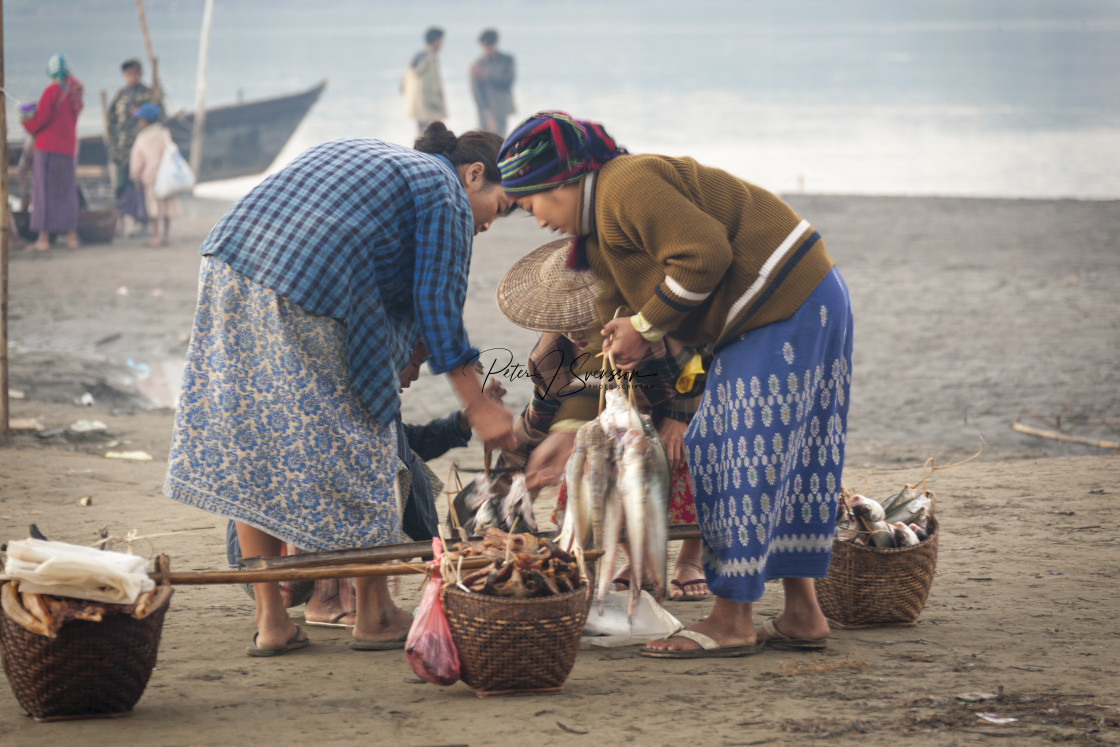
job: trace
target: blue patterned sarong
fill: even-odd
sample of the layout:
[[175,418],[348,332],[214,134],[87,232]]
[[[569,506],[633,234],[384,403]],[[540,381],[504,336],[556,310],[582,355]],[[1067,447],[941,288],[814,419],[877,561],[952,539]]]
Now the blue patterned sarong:
[[200,275],[199,299],[176,418],[164,492],[170,498],[253,526],[308,551],[323,551],[401,542],[399,507],[394,489],[397,463],[395,423],[379,424],[361,404],[348,376],[346,325],[332,318],[310,314],[286,299],[237,273],[216,257],[203,257]]
[[719,597],[738,602],[756,602],[762,595],[766,580],[798,577],[821,578],[827,575],[842,473],[851,380],[852,322],[847,287],[834,267],[791,318],[748,331],[718,352],[711,364],[702,403],[685,436],[703,546],[705,574],[710,589]]

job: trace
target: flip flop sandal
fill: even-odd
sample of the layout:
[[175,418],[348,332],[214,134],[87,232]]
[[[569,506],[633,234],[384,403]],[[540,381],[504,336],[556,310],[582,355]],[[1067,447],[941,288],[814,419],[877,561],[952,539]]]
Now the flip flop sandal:
[[827,649],[827,637],[816,639],[798,639],[789,637],[777,629],[773,618],[768,618],[762,624],[762,628],[770,637],[763,642],[769,648],[780,650],[811,652],[816,651],[822,651]]
[[395,650],[404,649],[407,638],[407,633],[403,633],[399,637],[388,640],[372,641],[359,640],[355,639],[348,645],[352,650],[363,651],[372,651]]
[[[617,584],[621,586],[621,589],[612,589],[616,591],[624,591],[630,589],[630,579],[620,577],[615,579],[611,582],[612,585]],[[642,584],[641,589],[652,594],[656,593],[656,585],[653,583],[645,583],[647,584]]]
[[300,638],[303,632],[300,625],[296,624],[296,631],[281,648],[261,648],[257,646],[257,638],[259,633],[254,634],[251,646],[247,650],[247,654],[252,657],[272,657],[282,655],[292,651],[304,648],[310,645],[310,641],[307,637]]
[[305,625],[311,627],[334,628],[352,628],[354,623],[344,623],[340,621],[344,618],[355,613],[345,611],[338,614],[329,621],[316,621],[308,620],[305,616]]
[[655,658],[680,659],[715,658],[727,658],[747,656],[759,653],[763,646],[759,644],[723,646],[707,635],[686,629],[682,629],[665,638],[681,637],[692,641],[700,645],[700,649],[672,650],[654,649],[647,646],[639,650],[639,655]]
[[675,579],[671,579],[670,585],[680,590],[682,594],[678,596],[669,596],[668,601],[680,602],[697,601],[708,599],[714,596],[710,590],[702,594],[688,593],[684,587],[701,583],[707,584],[705,579],[699,579],[685,582],[681,582]]

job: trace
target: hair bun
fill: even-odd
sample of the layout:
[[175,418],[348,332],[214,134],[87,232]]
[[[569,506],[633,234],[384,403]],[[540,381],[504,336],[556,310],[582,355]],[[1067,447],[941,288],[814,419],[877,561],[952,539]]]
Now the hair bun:
[[451,155],[456,149],[459,138],[445,126],[444,122],[434,121],[428,125],[414,143],[414,149],[430,154],[441,155]]

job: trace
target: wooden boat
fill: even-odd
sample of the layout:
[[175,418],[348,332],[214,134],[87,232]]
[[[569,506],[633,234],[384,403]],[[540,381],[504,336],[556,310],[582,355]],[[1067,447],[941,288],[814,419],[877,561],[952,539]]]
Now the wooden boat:
[[[268,169],[310,109],[318,99],[327,84],[325,80],[308,90],[285,96],[207,109],[204,128],[204,154],[196,181],[204,182],[258,174]],[[180,152],[189,160],[194,113],[181,112],[170,117],[165,121]],[[108,158],[105,144],[101,136],[87,136],[80,139],[78,166],[106,166]]]
[[[308,90],[283,96],[207,109],[204,130],[204,152],[197,183],[258,174],[268,169],[323,91],[328,83],[324,80]],[[84,244],[110,241],[112,237],[112,195],[109,185],[108,156],[103,136],[79,137],[77,177],[83,203],[79,216],[79,235]],[[165,121],[179,150],[189,161],[194,113],[179,112]],[[9,141],[8,148],[11,194],[19,198],[20,190],[14,172],[24,145],[23,141]],[[22,236],[32,240],[26,213],[17,211],[13,217]]]

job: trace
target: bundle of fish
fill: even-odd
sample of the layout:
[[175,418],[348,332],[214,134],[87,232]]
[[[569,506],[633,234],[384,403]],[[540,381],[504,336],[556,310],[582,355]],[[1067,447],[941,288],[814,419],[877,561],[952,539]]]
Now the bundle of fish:
[[601,613],[606,593],[615,575],[615,563],[621,532],[625,530],[632,579],[628,613],[632,617],[639,601],[644,574],[648,571],[653,577],[659,602],[664,597],[667,571],[667,509],[670,486],[670,471],[664,447],[649,418],[638,413],[620,390],[614,389],[605,393],[606,405],[598,418],[588,422],[577,433],[573,452],[565,467],[567,504],[557,543],[563,549],[602,549],[596,580],[596,597]]
[[927,491],[919,491],[918,486],[908,484],[903,489],[881,501],[846,491],[842,495],[835,533],[836,539],[884,549],[913,547],[929,538],[929,523],[933,510],[933,494]]
[[[586,576],[579,553],[569,554],[550,541],[528,533],[509,534],[490,526],[480,540],[458,543],[442,557],[441,577],[467,591],[496,596],[523,598],[558,595],[582,587]],[[493,562],[484,568],[461,572],[457,568],[458,560],[478,557],[492,558]]]
[[463,527],[469,535],[483,535],[488,527],[492,527],[511,531],[522,529],[532,532],[538,531],[533,511],[533,501],[526,484],[524,472],[513,475],[508,492],[504,496],[495,489],[501,477],[490,478],[486,473],[478,473],[472,484],[472,493],[466,503],[474,513],[472,517],[463,522]]

